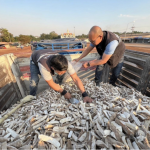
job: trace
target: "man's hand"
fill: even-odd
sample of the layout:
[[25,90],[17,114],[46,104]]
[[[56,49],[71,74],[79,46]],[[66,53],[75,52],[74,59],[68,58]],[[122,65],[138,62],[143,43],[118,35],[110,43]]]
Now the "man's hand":
[[79,60],[80,59],[75,59],[72,61],[78,62]]
[[75,60],[72,60],[77,62],[89,54],[93,49],[93,47],[89,46],[89,47],[85,49],[87,50],[84,50],[82,54],[78,59],[73,59]]
[[82,65],[84,68],[88,68],[88,62],[86,62]]
[[[96,62],[100,60],[92,60],[92,61],[86,62],[82,66],[85,68],[88,68],[88,67],[93,67],[93,66],[96,66]],[[90,64],[88,65],[88,63]],[[90,66],[89,66],[90,65]]]
[[92,100],[91,98],[87,96],[88,97],[84,97],[83,99],[83,103],[84,102],[90,103],[93,102],[93,98]]
[[70,99],[71,98],[71,94],[67,92],[64,96],[66,100],[67,99]]

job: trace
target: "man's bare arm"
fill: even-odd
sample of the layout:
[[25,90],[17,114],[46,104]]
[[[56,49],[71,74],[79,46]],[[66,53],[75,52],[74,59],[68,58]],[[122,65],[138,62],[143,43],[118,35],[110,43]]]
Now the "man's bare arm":
[[72,80],[73,80],[82,93],[86,91],[85,90],[82,82],[79,77],[78,77],[76,73],[72,74],[74,75],[71,75]]
[[54,79],[50,79],[52,80],[46,81],[51,88],[56,91],[61,93],[63,90],[59,85],[60,84],[56,84],[53,80]]
[[[79,77],[78,77],[76,73],[72,74],[74,75],[71,75],[72,78],[75,83],[80,90],[82,94],[83,92],[84,94],[85,90],[83,84]],[[83,102],[88,102],[90,103],[94,100],[87,96],[85,97],[83,97]]]
[[[51,88],[56,91],[62,94],[63,90],[60,86],[53,81],[53,79],[52,79],[48,81],[46,81]],[[68,93],[64,94],[64,96],[66,99],[70,99],[71,98],[71,94],[67,92]]]
[[[103,55],[101,60],[94,60],[89,62],[90,63],[90,67],[100,65],[107,63],[108,59],[109,60],[112,55],[104,54]],[[84,63],[83,65],[86,69],[88,66],[88,62]]]
[[79,61],[90,53],[93,49],[94,48],[90,46],[85,50],[84,50],[81,56],[77,59],[74,60],[78,62]]
[[104,54],[103,55],[101,60],[96,60],[92,62],[94,62],[94,66],[99,65],[101,65],[107,63],[107,62],[110,58],[112,55]]

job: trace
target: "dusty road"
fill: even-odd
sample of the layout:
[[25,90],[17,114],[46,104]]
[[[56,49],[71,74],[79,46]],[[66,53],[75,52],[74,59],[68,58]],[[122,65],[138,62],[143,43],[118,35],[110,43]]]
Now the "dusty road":
[[150,53],[150,44],[146,44],[134,43],[126,43],[125,46],[126,44],[126,49],[137,51],[148,53]]
[[16,55],[18,57],[30,57],[31,53],[32,53],[31,48],[30,46],[26,47],[22,48],[24,49],[13,47],[6,49],[0,49],[0,55],[2,55],[12,53]]
[[126,46],[136,47],[149,48],[150,48],[150,44],[137,43],[125,43]]
[[[150,53],[150,44],[134,43],[125,43],[126,49],[131,50],[143,52],[148,53]],[[89,46],[89,43],[86,45]]]

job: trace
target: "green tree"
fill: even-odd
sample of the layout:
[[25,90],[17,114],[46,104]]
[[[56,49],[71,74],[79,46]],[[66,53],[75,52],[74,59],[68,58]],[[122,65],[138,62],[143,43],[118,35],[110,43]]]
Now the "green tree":
[[112,32],[120,36],[121,34],[122,33],[116,32]]
[[76,36],[76,38],[80,39],[84,39],[88,38],[88,35],[83,34],[81,35]]
[[21,43],[24,44],[29,43],[31,40],[30,36],[26,35],[19,35],[19,38],[18,38]]
[[51,39],[50,36],[50,34],[45,34],[45,39]]
[[9,33],[10,41],[10,42],[14,42],[14,39],[13,34]]
[[40,39],[42,40],[51,39],[49,40],[53,39],[57,39],[60,38],[60,34],[59,36],[55,31],[53,31],[48,34],[43,33],[40,35]]
[[40,41],[40,37],[38,37],[38,38],[32,35],[30,35],[30,38],[31,42],[34,41]]
[[56,33],[54,32],[56,31],[54,31],[50,32],[49,36],[50,34],[50,39],[57,39],[58,38],[58,34]]
[[17,36],[14,37],[14,42],[19,42],[19,37]]
[[134,31],[132,32],[136,34],[137,33],[144,33],[140,31]]
[[1,40],[3,42],[13,42],[14,41],[13,34],[9,33],[8,30],[4,28],[0,28]]
[[43,40],[44,40],[46,35],[47,34],[43,33],[40,35],[40,39]]
[[30,36],[30,40],[33,41],[35,40],[35,37],[31,35]]

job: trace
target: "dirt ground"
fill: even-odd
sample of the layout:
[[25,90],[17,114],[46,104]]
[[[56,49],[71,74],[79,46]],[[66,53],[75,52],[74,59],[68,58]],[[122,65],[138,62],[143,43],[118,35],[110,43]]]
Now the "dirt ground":
[[126,49],[131,50],[143,52],[148,53],[150,53],[150,48],[137,47],[126,46]]
[[32,52],[31,49],[31,47],[30,46],[26,47],[22,48],[24,49],[13,47],[6,49],[0,49],[0,55],[2,55],[12,53],[18,57],[30,57]]
[[126,43],[125,46],[126,44],[126,49],[131,50],[143,52],[148,53],[150,53],[150,44],[146,44],[134,43],[136,44],[132,43]]
[[[143,52],[148,53],[150,53],[150,44],[146,44],[134,43],[125,43],[126,49],[131,50]],[[89,46],[89,43],[86,45]]]
[[[17,57],[23,57],[21,58],[26,57],[30,57],[32,53],[31,47],[30,46],[28,47],[24,47],[23,49],[19,48],[13,47],[6,49],[0,49],[0,55],[9,54],[7,53],[12,53]],[[126,44],[126,49],[131,50],[143,52],[148,53],[150,53],[150,44],[139,44],[133,43],[135,44],[126,43],[125,46]],[[93,52],[95,51],[96,53],[96,48]],[[88,43],[87,46],[89,45]]]

